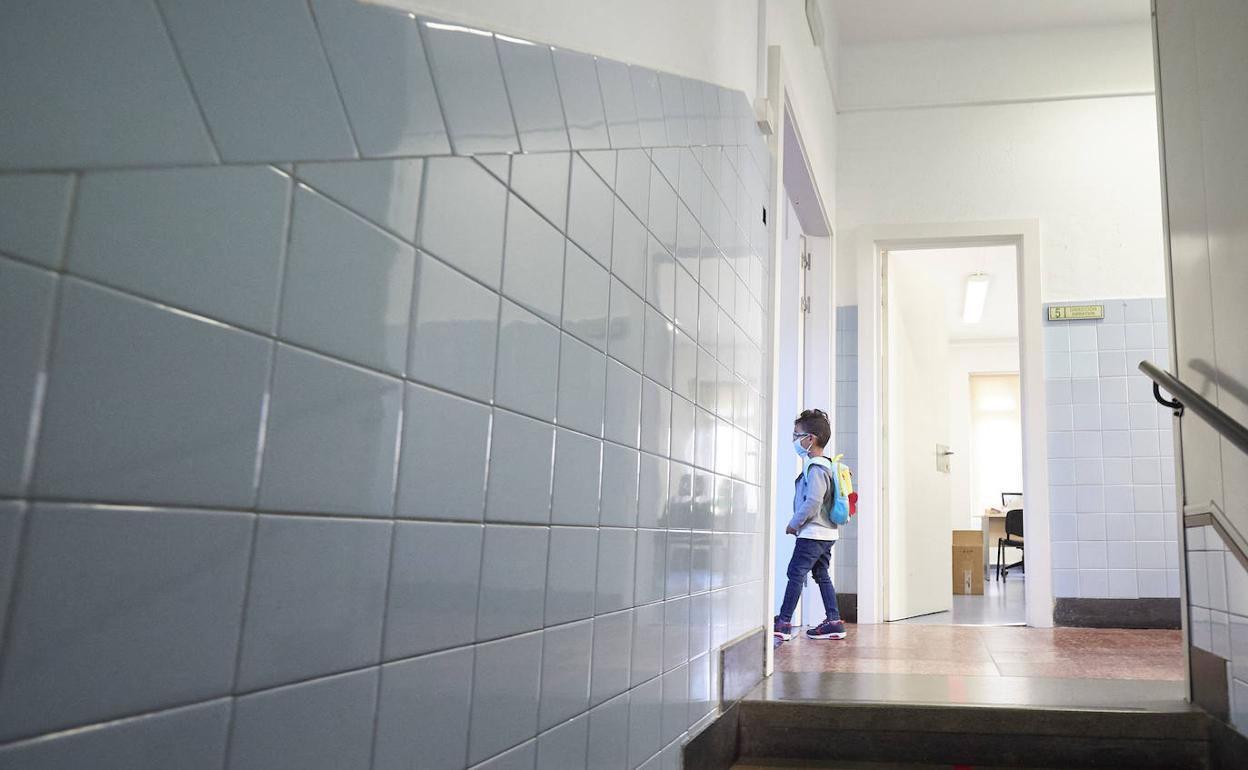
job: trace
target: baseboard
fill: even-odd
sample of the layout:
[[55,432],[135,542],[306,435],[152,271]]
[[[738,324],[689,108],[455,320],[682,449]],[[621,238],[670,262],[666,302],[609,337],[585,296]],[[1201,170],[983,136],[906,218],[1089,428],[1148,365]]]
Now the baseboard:
[[734,704],[715,719],[686,743],[682,750],[682,767],[686,770],[730,770],[738,758],[738,741],[740,704]]
[[726,644],[721,648],[720,685],[721,707],[726,708],[748,694],[764,677],[766,654],[766,644],[771,635],[763,629],[757,628]]
[[1100,628],[1155,629],[1179,629],[1181,625],[1181,607],[1179,598],[1109,599],[1064,598],[1055,599],[1054,620],[1056,626]]
[[858,597],[857,593],[837,593],[837,600],[838,608],[841,619],[849,623],[858,623]]
[[1220,656],[1189,644],[1191,671],[1192,701],[1221,722],[1230,722],[1230,702],[1227,672],[1227,661]]
[[1218,720],[1211,720],[1210,737],[1210,770],[1242,770],[1245,759],[1248,755],[1248,737],[1231,726]]

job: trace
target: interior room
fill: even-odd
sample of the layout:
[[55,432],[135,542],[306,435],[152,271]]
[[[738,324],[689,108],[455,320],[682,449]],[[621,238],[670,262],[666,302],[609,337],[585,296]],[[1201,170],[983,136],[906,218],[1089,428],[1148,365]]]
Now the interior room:
[[[934,459],[936,489],[944,487],[942,500],[927,495],[906,498],[906,505],[921,509],[920,515],[889,522],[889,538],[905,539],[907,546],[892,553],[951,566],[952,581],[948,593],[942,588],[931,605],[913,605],[900,593],[906,591],[905,574],[929,575],[928,570],[889,570],[901,578],[888,594],[898,608],[889,619],[894,622],[976,625],[1021,625],[1026,621],[1022,549],[1012,544],[1022,541],[1021,514],[1006,512],[1022,510],[1022,434],[1018,351],[1017,248],[1006,245],[940,249],[895,250],[888,252],[890,278],[897,279],[888,312],[899,328],[922,327],[932,333],[921,340],[922,351],[904,351],[901,346],[914,341],[913,333],[890,338],[890,363],[904,355],[909,368],[894,372],[904,379],[893,391],[894,398],[913,398],[910,403],[889,402],[903,414],[943,412],[938,422],[945,438],[936,446],[917,447]],[[943,538],[922,537],[926,526],[917,519],[946,515],[947,550]],[[933,390],[946,395],[943,407],[930,401]],[[1012,537],[1006,538],[1006,517],[1012,518]],[[941,388],[931,388],[934,380],[943,380]],[[906,470],[894,468],[894,479]]]

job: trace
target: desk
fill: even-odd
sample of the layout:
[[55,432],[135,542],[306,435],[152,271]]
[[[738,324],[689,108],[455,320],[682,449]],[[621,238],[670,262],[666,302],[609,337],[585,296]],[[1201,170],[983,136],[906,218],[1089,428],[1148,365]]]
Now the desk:
[[1004,512],[994,508],[990,508],[985,510],[981,518],[983,537],[985,576],[989,573],[991,565],[991,558],[995,553],[997,539],[1005,537],[1005,522],[1006,516]]

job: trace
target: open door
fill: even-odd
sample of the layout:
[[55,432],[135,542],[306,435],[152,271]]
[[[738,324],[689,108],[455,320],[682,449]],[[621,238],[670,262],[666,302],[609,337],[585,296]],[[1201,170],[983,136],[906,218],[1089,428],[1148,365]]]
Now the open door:
[[886,522],[884,531],[885,577],[885,619],[892,621],[951,609],[952,536],[950,526],[949,422],[948,409],[948,331],[945,324],[945,297],[898,263],[897,254],[884,254],[883,261],[885,350],[883,365],[885,380],[884,415]]
[[783,236],[778,278],[781,288],[781,303],[776,312],[776,323],[780,330],[777,356],[779,361],[776,397],[778,408],[778,445],[773,462],[776,481],[773,524],[778,551],[775,566],[773,608],[780,608],[787,583],[786,570],[793,539],[784,532],[792,509],[793,481],[800,467],[798,458],[789,446],[792,416],[799,412],[804,399],[805,318],[801,304],[805,280],[801,257],[805,250],[805,238],[796,210],[787,195],[781,225]]

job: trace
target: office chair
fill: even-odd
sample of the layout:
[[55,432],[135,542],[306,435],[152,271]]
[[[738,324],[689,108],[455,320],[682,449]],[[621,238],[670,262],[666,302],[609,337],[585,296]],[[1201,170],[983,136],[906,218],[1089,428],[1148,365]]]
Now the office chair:
[[1025,549],[1024,558],[1013,564],[1003,566],[1005,547],[1024,549],[1023,536],[1024,518],[1022,509],[1013,509],[1006,512],[1005,531],[1005,537],[998,540],[997,580],[1003,579],[1008,576],[1008,570],[1015,568],[1025,569]]

